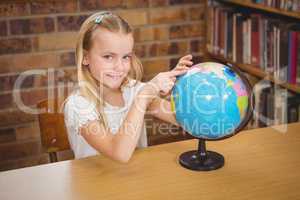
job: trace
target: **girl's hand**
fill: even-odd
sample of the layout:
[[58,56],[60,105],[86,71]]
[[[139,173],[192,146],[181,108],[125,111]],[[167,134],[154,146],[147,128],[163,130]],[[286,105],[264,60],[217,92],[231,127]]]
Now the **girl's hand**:
[[191,60],[192,60],[192,56],[190,53],[189,55],[183,56],[183,57],[179,59],[178,63],[174,69],[172,70],[178,70],[189,69],[190,65],[191,67],[193,63]]
[[[191,65],[192,67],[193,62],[191,61],[192,59],[192,55],[190,54],[185,56],[184,56],[180,58],[177,64],[173,70],[171,71],[175,71],[188,70]],[[173,78],[175,83],[176,80],[176,77]]]
[[193,63],[191,60],[192,59],[192,55],[186,55],[181,58],[176,66],[173,70],[165,72],[162,72],[156,75],[152,80],[147,83],[143,89],[142,94],[146,94],[146,96],[150,96],[149,101],[153,100],[158,94],[167,95],[172,89],[174,85],[176,80],[176,76],[182,75],[183,74],[187,72],[189,68]]
[[183,74],[187,72],[187,69],[183,69],[181,70],[175,70],[164,72],[162,72],[156,75],[153,79],[146,83],[146,84],[141,91],[140,94],[141,95],[147,99],[147,104],[148,104],[155,98],[160,94],[164,95],[169,93],[173,87],[176,80],[176,76],[182,75]]
[[160,94],[165,95],[167,95],[172,89],[174,85],[176,80],[176,76],[182,75],[182,74],[186,73],[189,68],[193,63],[191,60],[192,59],[192,55],[188,54],[190,55],[183,56],[183,57],[179,59],[178,63],[174,69],[168,72],[164,72],[160,73],[155,77],[150,82],[154,83],[155,82]]

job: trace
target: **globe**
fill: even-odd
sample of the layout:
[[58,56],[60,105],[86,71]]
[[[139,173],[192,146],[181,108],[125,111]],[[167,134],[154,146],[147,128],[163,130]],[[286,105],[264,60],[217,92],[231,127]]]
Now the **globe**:
[[185,130],[192,135],[198,138],[211,139],[220,139],[232,134],[239,126],[245,117],[247,112],[248,106],[249,92],[246,87],[245,82],[233,69],[223,64],[210,62],[205,62],[192,66],[190,70],[185,74],[177,78],[176,82],[171,95],[171,101],[172,109],[176,114],[176,119]]
[[183,75],[177,77],[174,88],[171,93],[171,105],[173,112],[175,112],[177,122],[181,125],[186,132],[199,139],[198,151],[191,151],[183,153],[180,157],[180,164],[185,167],[194,170],[211,170],[219,168],[224,165],[224,157],[219,153],[210,151],[206,151],[205,140],[218,140],[230,137],[239,132],[247,123],[250,119],[252,114],[252,108],[251,87],[246,77],[238,69],[223,64],[212,62],[206,62],[194,65]]

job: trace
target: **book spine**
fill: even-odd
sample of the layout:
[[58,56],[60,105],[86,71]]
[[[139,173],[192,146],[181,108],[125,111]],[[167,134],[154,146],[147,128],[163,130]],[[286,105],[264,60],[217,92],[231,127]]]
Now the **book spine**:
[[243,40],[243,16],[240,14],[237,15],[236,24],[236,58],[238,63],[243,63],[243,45],[244,47]]
[[300,84],[300,31],[298,31],[297,34],[298,34],[298,38],[296,39],[298,39],[297,52],[297,74],[296,83],[299,84]]
[[251,40],[251,63],[254,65],[259,65],[260,63],[260,59],[259,61],[260,55],[260,45],[259,40],[260,42],[260,35],[258,18],[257,16],[253,16],[252,19]]
[[237,38],[236,34],[237,36],[236,32],[237,16],[237,14],[234,14],[233,17],[233,41],[232,45],[233,51],[233,62],[236,62],[237,61],[236,50],[236,42],[237,44],[236,39],[237,41],[236,37]]
[[287,78],[287,82],[289,82],[290,84],[291,80],[291,67],[292,63],[291,65],[292,55],[292,35],[290,30],[288,33],[288,63]]
[[248,32],[247,33],[248,37],[247,44],[248,42],[247,55],[247,63],[250,64],[251,64],[251,50],[252,46],[251,44],[252,38],[251,34],[252,30],[252,22],[251,18],[248,18],[247,23],[248,28]]
[[224,40],[225,42],[224,35],[225,28],[224,23],[224,10],[220,10],[222,11],[219,14],[219,29],[220,31],[218,32],[219,38],[219,55],[223,57],[224,57]]
[[224,57],[227,58],[228,56],[228,39],[227,41],[228,35],[227,37],[228,31],[228,11],[225,11],[224,14],[224,30],[223,34],[224,42]]
[[227,33],[228,31],[227,36],[227,55],[228,59],[233,60],[233,54],[232,50],[233,44],[233,14],[234,13],[230,12],[228,14],[228,26]]
[[297,47],[298,43],[297,39],[298,40],[297,36],[298,36],[296,31],[292,31],[291,34],[292,38],[291,39],[292,44],[291,47],[291,66],[290,83],[292,84],[296,84],[297,67]]

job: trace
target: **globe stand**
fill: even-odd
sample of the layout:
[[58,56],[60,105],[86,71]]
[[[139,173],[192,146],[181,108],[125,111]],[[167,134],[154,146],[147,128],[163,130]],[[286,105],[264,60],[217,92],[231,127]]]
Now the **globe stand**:
[[179,163],[184,167],[191,170],[202,171],[208,171],[215,170],[224,166],[224,157],[220,154],[216,152],[211,151],[207,151],[206,148],[205,140],[201,139],[199,139],[198,148],[198,150],[189,151],[181,154],[179,158]]

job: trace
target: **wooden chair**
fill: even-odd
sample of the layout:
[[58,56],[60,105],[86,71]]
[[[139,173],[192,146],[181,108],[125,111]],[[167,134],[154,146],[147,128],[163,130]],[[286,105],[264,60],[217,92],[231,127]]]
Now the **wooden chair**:
[[57,153],[60,151],[69,150],[70,148],[69,142],[68,140],[67,133],[64,121],[64,116],[60,108],[62,104],[56,99],[50,100],[52,99],[48,99],[40,102],[36,105],[40,109],[45,109],[38,116],[40,128],[41,138],[42,145],[48,154],[49,153],[50,162],[57,162],[58,160]]

